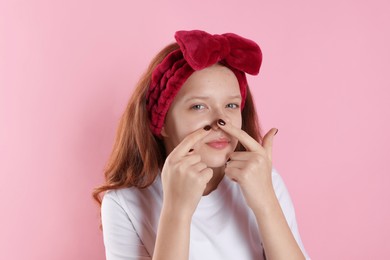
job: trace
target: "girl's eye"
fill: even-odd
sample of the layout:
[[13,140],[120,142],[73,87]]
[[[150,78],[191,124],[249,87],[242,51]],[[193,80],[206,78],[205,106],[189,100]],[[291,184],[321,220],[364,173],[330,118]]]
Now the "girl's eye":
[[235,109],[239,107],[239,105],[234,103],[229,103],[229,104],[225,106],[228,108]]
[[205,105],[199,104],[192,106],[191,109],[196,110],[200,110],[205,108]]

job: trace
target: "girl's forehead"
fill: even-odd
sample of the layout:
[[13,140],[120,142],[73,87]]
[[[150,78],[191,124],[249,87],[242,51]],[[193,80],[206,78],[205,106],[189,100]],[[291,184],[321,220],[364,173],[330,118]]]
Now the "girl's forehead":
[[222,94],[228,93],[230,95],[236,93],[240,94],[239,84],[237,79],[234,73],[228,68],[224,66],[218,64],[199,71],[195,71],[186,81],[181,88],[179,92],[177,97],[185,95],[200,93],[208,94],[212,94],[218,91]]

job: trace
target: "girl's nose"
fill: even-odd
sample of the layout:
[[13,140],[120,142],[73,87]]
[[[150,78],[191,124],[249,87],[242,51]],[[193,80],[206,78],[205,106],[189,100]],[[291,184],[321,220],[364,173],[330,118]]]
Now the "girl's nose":
[[213,130],[217,130],[219,129],[218,120],[221,119],[225,120],[225,122],[227,118],[226,117],[224,113],[220,111],[218,111],[218,112],[214,114],[211,123],[212,121],[211,125]]
[[218,123],[217,124],[218,120],[219,119],[217,119],[213,121],[211,125],[213,131],[214,130],[216,131],[219,130]]
[[220,119],[226,120],[227,119],[227,115],[226,117],[224,109],[223,107],[215,106],[212,113],[209,114],[210,118],[209,117],[210,126],[211,126],[213,130],[219,130],[218,121]]

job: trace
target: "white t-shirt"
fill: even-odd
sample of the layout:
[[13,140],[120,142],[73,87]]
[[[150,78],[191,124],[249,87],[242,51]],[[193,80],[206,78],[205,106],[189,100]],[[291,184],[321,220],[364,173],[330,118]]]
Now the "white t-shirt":
[[[190,237],[189,260],[246,260],[263,259],[263,250],[255,217],[252,211],[247,205],[238,184],[225,177],[216,189],[207,196],[202,197],[192,218]],[[158,176],[152,185],[144,189],[133,188],[127,188],[108,191],[104,196],[101,210],[104,242],[107,260],[150,260],[154,249],[160,213],[162,205],[162,188],[160,175]],[[273,168],[272,177],[274,189],[289,226],[306,259],[309,259],[301,240],[299,233],[293,205],[290,196],[280,175]]]

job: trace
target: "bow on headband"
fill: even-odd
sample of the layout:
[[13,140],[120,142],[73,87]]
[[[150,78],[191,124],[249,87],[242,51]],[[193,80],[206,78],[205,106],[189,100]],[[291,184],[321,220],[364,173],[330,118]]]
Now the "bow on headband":
[[212,35],[206,32],[198,30],[192,31],[179,31],[175,33],[175,38],[180,48],[168,54],[162,62],[156,67],[152,73],[152,77],[148,92],[146,96],[146,104],[149,115],[151,132],[161,138],[161,130],[164,124],[166,114],[174,98],[184,83],[194,71],[201,70],[213,65],[218,62],[232,70],[236,76],[239,83],[242,99],[241,110],[245,104],[247,83],[245,75],[245,72],[252,75],[257,75],[261,66],[262,58],[262,54],[260,48],[255,42],[232,33],[228,33],[220,35]]
[[178,31],[175,35],[176,40],[180,47],[185,59],[194,70],[201,70],[223,60],[229,65],[234,68],[252,75],[257,75],[261,66],[262,56],[259,46],[254,42],[232,33],[228,33],[220,35],[211,35],[203,31],[196,30],[194,31]]

